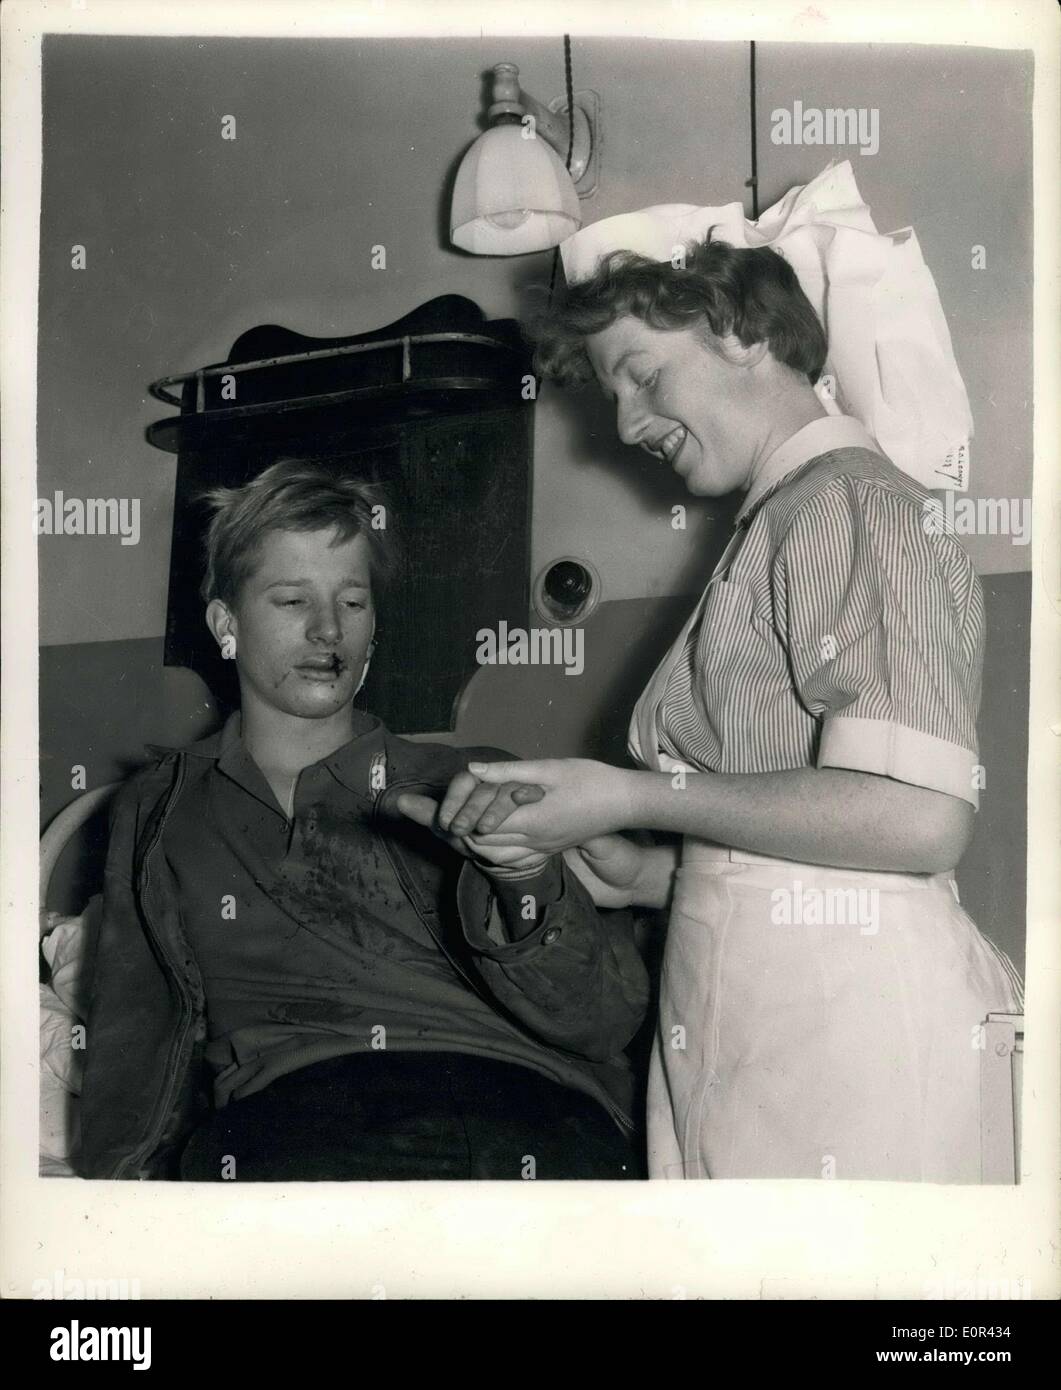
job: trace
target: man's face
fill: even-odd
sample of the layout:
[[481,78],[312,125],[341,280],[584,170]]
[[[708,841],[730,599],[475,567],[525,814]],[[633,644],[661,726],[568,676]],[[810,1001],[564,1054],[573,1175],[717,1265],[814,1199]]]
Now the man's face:
[[243,584],[232,611],[218,604],[211,626],[220,641],[228,631],[235,639],[235,657],[244,707],[255,703],[296,717],[311,719],[328,718],[351,704],[362,678],[375,623],[369,562],[370,548],[363,534],[339,543],[336,528],[311,532],[273,531],[264,538],[254,571]]
[[675,471],[693,495],[720,496],[748,486],[756,429],[761,427],[765,402],[756,395],[758,373],[736,366],[708,348],[696,328],[668,331],[656,330],[635,317],[625,315],[603,330],[586,338],[586,350],[603,391],[616,402],[618,434],[625,444],[639,445]]

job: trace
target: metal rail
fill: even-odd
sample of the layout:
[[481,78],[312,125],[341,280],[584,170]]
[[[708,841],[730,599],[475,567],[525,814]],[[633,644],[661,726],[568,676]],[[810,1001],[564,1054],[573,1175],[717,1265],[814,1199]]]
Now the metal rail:
[[196,381],[196,413],[205,413],[205,380],[209,377],[230,375],[277,366],[357,355],[402,347],[402,384],[411,377],[411,349],[413,345],[446,342],[457,342],[483,345],[511,353],[518,352],[516,348],[495,338],[480,334],[461,332],[439,332],[405,335],[395,338],[281,355],[245,363],[223,364],[163,378],[151,383],[148,389],[155,398],[180,408],[183,400],[166,389],[192,380]]

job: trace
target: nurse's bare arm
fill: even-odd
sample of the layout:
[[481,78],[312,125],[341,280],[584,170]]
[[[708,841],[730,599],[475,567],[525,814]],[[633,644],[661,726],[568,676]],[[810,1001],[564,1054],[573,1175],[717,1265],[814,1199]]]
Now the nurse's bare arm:
[[875,774],[837,768],[801,769],[749,774],[690,773],[683,778],[666,773],[628,771],[590,760],[567,759],[472,765],[471,772],[481,782],[529,779],[547,791],[543,802],[514,811],[498,830],[489,809],[480,817],[475,833],[499,844],[532,846],[540,851],[563,849],[597,835],[637,828],[686,834],[772,856],[839,867],[927,873],[947,871],[958,863],[972,833],[972,806],[958,797]]
[[759,774],[705,774],[688,777],[684,792],[674,787],[670,774],[638,773],[632,813],[651,829],[677,829],[720,843],[786,859],[848,868],[913,873],[945,872],[957,866],[972,836],[974,811],[970,803],[950,794],[875,774],[839,768],[806,768]]

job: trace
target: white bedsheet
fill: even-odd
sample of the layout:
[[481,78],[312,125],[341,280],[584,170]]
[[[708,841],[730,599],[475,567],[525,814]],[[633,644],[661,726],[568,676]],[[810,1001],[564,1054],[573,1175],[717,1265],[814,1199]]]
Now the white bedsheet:
[[71,917],[49,912],[41,949],[50,968],[50,983],[39,985],[41,1048],[39,1137],[40,1141],[40,1174],[47,1176],[73,1176],[79,1137],[78,1103],[84,1055],[82,970],[86,935],[83,916]]

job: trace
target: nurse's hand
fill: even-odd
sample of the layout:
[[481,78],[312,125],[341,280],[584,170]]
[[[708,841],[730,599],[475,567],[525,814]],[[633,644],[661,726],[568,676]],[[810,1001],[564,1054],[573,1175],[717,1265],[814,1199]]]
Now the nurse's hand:
[[592,838],[575,848],[563,851],[565,862],[590,893],[598,907],[612,908],[639,907],[661,910],[669,907],[679,856],[678,842],[669,841],[639,845],[618,833]]
[[539,803],[510,809],[515,794],[495,799],[482,810],[483,790],[477,789],[474,819],[463,810],[469,798],[455,778],[439,810],[440,825],[457,833],[472,834],[485,846],[522,846],[546,853],[569,849],[598,837],[633,825],[633,774],[596,761],[581,759],[554,759],[469,764],[469,775],[503,793],[515,782],[544,789],[545,796]]
[[[548,861],[548,856],[525,846],[484,845],[474,835],[458,833],[441,825],[439,816],[440,806],[433,798],[415,793],[402,793],[397,799],[397,808],[403,815],[430,830],[447,845],[465,857],[473,860],[488,872],[493,869],[503,869],[510,873],[521,872],[529,875],[542,870]],[[520,803],[509,800],[508,807]],[[541,790],[537,789],[536,796],[542,796]],[[530,789],[518,788],[521,793]]]
[[588,891],[596,906],[607,908],[626,908],[634,903],[636,889],[641,879],[645,850],[623,836],[612,834],[593,838],[573,848],[564,851],[564,859],[568,867]]

